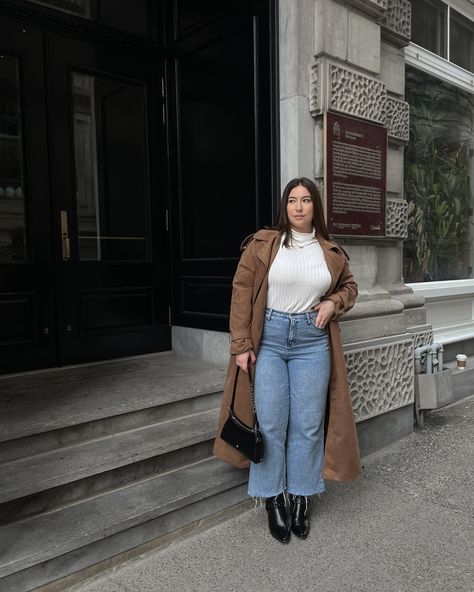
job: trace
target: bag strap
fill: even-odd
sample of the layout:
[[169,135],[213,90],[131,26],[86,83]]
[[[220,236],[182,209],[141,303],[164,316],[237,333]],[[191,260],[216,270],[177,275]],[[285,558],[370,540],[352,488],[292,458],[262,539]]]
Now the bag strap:
[[[251,374],[250,365],[248,365],[248,372],[249,386],[251,399],[254,418],[254,420],[257,424],[257,417],[255,404],[254,393],[254,383]],[[240,368],[241,367],[237,366],[233,386],[232,398],[230,406],[232,413],[234,412],[234,403],[235,399],[238,376]]]

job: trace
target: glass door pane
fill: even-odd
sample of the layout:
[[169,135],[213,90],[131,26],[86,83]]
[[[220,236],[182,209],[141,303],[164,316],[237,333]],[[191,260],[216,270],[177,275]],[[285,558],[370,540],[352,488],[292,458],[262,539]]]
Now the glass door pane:
[[0,263],[27,259],[26,249],[25,228],[24,167],[23,159],[21,109],[20,104],[19,62],[17,58],[5,55],[0,55]]
[[29,0],[32,2],[74,14],[82,17],[91,18],[92,6],[91,7],[92,1],[90,0]]
[[149,245],[147,222],[148,194],[144,87],[120,81],[74,72],[72,78],[77,222],[79,259],[83,261],[142,261],[148,259]]

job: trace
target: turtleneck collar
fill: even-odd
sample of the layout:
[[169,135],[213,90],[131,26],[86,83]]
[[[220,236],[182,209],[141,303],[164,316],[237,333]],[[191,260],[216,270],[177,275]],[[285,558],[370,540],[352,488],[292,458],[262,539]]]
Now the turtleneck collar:
[[[308,245],[317,242],[315,233],[315,229],[313,227],[312,232],[308,233],[299,232],[292,229],[291,232],[291,239],[290,246],[297,248],[303,248]],[[282,237],[282,243],[285,237],[285,232]]]
[[315,238],[315,230],[313,227],[312,232],[308,233],[299,232],[292,229],[291,231],[292,237],[295,240],[299,242],[308,242]]

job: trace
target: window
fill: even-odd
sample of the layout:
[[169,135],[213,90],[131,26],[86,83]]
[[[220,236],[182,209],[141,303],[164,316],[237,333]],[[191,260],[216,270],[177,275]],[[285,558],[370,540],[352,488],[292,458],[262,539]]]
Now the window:
[[473,210],[474,151],[474,95],[468,93],[417,70],[406,67],[406,99],[410,105],[410,141],[405,150],[405,194],[409,205],[408,214],[409,235],[404,245],[404,278],[406,282],[464,279],[472,278],[474,257],[473,247],[474,227],[472,214]]
[[99,0],[29,0],[32,2],[81,17],[97,21],[109,26],[134,34],[142,36],[148,36],[150,32],[149,0]]
[[23,141],[19,69],[19,62],[17,58],[5,55],[0,55],[0,262],[8,262],[26,259],[25,230],[26,232],[25,215]]
[[460,66],[469,71],[474,72],[474,24],[470,21],[452,9],[450,11],[450,61]]
[[446,19],[447,9],[446,5],[435,0],[418,0],[412,3],[412,22],[411,39],[415,43],[442,57],[446,57]]

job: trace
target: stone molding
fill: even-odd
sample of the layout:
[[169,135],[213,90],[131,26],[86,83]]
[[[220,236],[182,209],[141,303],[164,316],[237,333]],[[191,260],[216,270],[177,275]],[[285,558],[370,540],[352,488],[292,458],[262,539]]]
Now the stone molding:
[[310,111],[314,118],[328,110],[335,111],[351,116],[359,117],[376,123],[385,124],[385,103],[386,91],[385,84],[379,80],[344,65],[335,63],[325,58],[321,58],[311,67],[310,84]]
[[411,4],[409,0],[388,0],[387,12],[381,21],[382,31],[382,36],[386,39],[392,41],[397,47],[403,47],[409,44],[411,36]]
[[392,343],[366,348],[346,354],[346,362],[348,370],[348,379],[356,421],[361,421],[413,403],[414,399],[414,371],[413,348],[412,339],[404,341]]
[[409,122],[410,108],[408,102],[386,95],[384,104],[385,118],[385,125],[388,130],[388,134],[390,138],[401,143],[408,143],[409,139]]
[[353,6],[372,16],[379,17],[383,16],[387,10],[388,0],[347,0],[348,4]]
[[407,201],[388,198],[386,200],[386,236],[403,239],[408,238],[408,205]]

